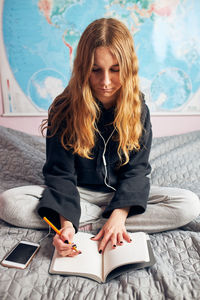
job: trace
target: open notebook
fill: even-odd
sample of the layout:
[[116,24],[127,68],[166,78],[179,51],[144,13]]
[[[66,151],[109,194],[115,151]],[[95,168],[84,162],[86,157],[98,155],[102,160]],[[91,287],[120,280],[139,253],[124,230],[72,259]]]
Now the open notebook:
[[127,271],[147,267],[153,265],[155,262],[148,235],[142,232],[130,233],[129,234],[132,240],[131,244],[124,241],[123,246],[118,246],[113,250],[110,242],[109,242],[103,254],[99,254],[98,249],[98,242],[91,240],[92,234],[82,232],[78,232],[74,237],[74,242],[82,253],[72,258],[70,257],[60,257],[55,249],[49,271],[52,274],[73,275],[86,277],[95,280],[100,283],[105,282],[114,278]]

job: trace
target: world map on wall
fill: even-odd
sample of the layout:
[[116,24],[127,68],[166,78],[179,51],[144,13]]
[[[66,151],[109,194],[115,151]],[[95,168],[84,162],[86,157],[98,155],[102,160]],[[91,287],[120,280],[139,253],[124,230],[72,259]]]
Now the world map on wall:
[[[2,21],[3,29],[2,33],[7,62],[11,71],[12,76],[5,79],[4,89],[11,89],[12,80],[15,80],[25,98],[22,108],[30,106],[39,113],[46,112],[53,99],[64,89],[70,77],[74,57],[78,41],[86,26],[94,20],[103,17],[114,17],[125,23],[133,35],[135,46],[139,61],[140,88],[145,94],[147,103],[152,113],[200,113],[200,17],[200,1],[196,0],[106,0],[99,1],[93,0],[13,0],[4,0],[3,7]],[[20,112],[20,108],[13,94],[6,92],[7,97],[6,101],[10,101],[7,106],[7,113]]]

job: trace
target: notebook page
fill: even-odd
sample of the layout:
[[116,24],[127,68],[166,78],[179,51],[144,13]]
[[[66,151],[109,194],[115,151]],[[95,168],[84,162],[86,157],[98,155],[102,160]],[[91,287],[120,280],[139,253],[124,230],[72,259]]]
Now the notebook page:
[[98,277],[102,278],[102,256],[98,252],[98,243],[89,239],[94,235],[86,233],[78,232],[74,237],[74,242],[77,246],[77,249],[81,251],[81,254],[74,257],[63,257],[56,255],[56,259],[53,258],[52,262],[54,261],[51,266],[50,271],[61,274],[93,274]]
[[109,243],[105,250],[104,255],[104,278],[115,268],[126,264],[144,262],[148,262],[149,260],[149,256],[147,244],[147,236],[145,233],[141,232],[137,232],[135,233],[129,233],[130,236],[132,240],[131,244],[124,241],[124,242],[122,246],[118,246],[114,249],[112,249],[112,246],[110,242]]

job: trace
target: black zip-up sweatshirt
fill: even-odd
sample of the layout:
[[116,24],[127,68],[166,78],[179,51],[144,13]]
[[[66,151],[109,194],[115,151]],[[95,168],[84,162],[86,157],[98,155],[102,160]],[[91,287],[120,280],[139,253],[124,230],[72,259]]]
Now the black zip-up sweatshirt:
[[[73,223],[76,233],[78,230],[81,211],[80,206],[80,198],[77,186],[84,187],[91,190],[106,192],[113,192],[113,189],[108,187],[105,183],[105,166],[103,163],[104,142],[102,136],[106,142],[112,133],[114,128],[112,123],[114,119],[114,107],[107,110],[98,101],[101,111],[101,115],[97,125],[102,137],[99,134],[96,139],[96,144],[92,152],[93,159],[82,158],[71,150],[68,151],[63,148],[58,134],[50,138],[46,138],[46,162],[43,169],[46,187],[40,200],[38,208],[38,212],[41,217],[46,216],[53,223],[60,228],[59,214]],[[112,199],[101,216],[107,219],[115,208],[119,208],[130,207],[129,216],[139,214],[144,212],[146,208],[149,192],[150,185],[148,175],[151,170],[149,162],[149,156],[152,138],[150,115],[149,110],[145,103],[143,95],[141,96],[142,108],[141,120],[143,125],[143,133],[140,142],[141,147],[139,151],[132,151],[130,154],[130,161],[125,165],[121,167],[117,152],[118,142],[113,139],[115,131],[106,146],[105,156],[107,172],[106,182],[116,190]]]

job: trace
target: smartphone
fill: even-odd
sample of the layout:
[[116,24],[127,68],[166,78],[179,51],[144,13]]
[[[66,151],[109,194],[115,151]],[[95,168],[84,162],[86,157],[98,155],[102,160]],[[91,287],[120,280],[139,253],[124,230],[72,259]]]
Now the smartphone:
[[39,250],[40,246],[39,244],[27,241],[20,241],[4,258],[1,262],[2,265],[8,267],[18,268],[21,269],[25,269],[28,265],[34,256],[37,252]]

